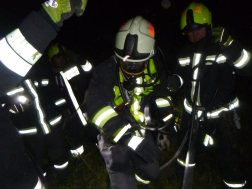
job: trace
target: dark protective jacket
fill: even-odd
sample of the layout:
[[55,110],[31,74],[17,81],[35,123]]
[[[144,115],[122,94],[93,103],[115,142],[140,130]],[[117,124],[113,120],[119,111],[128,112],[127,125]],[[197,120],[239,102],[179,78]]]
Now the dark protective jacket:
[[[16,85],[29,70],[31,67],[38,59],[52,40],[57,36],[57,26],[51,20],[49,16],[47,18],[36,12],[32,12],[23,20],[19,26],[19,28],[10,33],[0,41],[0,96],[6,93]],[[20,139],[13,125],[2,106],[0,110],[1,117],[0,122],[0,134],[1,132],[0,143],[1,160],[0,169],[0,188],[33,188],[37,185],[41,184],[37,176],[37,173],[25,152]]]
[[[199,95],[197,101],[197,106],[209,107],[207,111],[208,113],[208,118],[216,118],[221,111],[235,108],[240,104],[235,94],[235,79],[236,75],[251,76],[252,72],[252,67],[250,53],[244,49],[238,41],[234,39],[228,47],[221,49],[218,43],[212,43],[213,37],[209,36],[196,43],[192,43],[188,42],[180,51],[178,55],[178,62],[174,69],[174,74],[177,74],[180,79],[183,92],[185,96],[184,106],[187,112],[190,113],[192,105],[195,83],[193,79],[199,79],[200,83],[199,90]],[[199,69],[193,68],[196,65],[204,65],[199,67]],[[211,61],[217,62],[215,64]]]
[[[124,113],[120,114],[117,110],[120,106],[125,103],[121,98],[121,94],[118,87],[118,77],[121,83],[123,80],[122,75],[118,73],[116,69],[117,65],[115,57],[112,57],[107,60],[95,68],[89,87],[85,95],[84,101],[85,109],[87,112],[90,121],[91,121],[104,133],[108,136],[116,137],[115,133],[119,133],[120,130],[128,125],[130,121],[124,118]],[[152,87],[140,88],[142,87],[135,87],[133,91],[133,99],[130,105],[130,111],[136,120],[140,123],[146,124],[146,119],[143,113],[145,105],[149,102],[151,98],[157,99],[156,100],[157,106],[160,110],[160,117],[162,121],[166,117],[170,114],[171,104],[166,99],[170,94],[166,86],[165,74],[163,73],[161,76],[159,81]],[[146,77],[152,78],[154,75],[151,70],[159,70],[154,65],[155,59],[154,57],[154,61],[151,59],[148,64],[148,66],[152,65],[152,68],[146,69],[144,73]],[[162,101],[160,106],[157,101]],[[139,78],[136,83],[141,82]]]

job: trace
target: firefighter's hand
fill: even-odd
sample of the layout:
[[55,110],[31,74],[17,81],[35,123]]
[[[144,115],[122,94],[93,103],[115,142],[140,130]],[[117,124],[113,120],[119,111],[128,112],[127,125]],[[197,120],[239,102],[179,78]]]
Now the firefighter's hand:
[[81,16],[84,12],[87,2],[87,0],[48,0],[43,3],[42,6],[47,13],[51,18],[54,23],[61,27],[63,25],[63,21],[69,18],[70,18],[75,12],[76,16]]
[[144,160],[148,163],[154,162],[159,160],[161,156],[161,150],[152,140],[140,137],[134,136],[133,136],[129,142],[128,145],[131,149],[133,149],[136,154],[138,155]]
[[215,43],[219,43],[222,49],[223,48],[227,47],[232,43],[233,39],[232,36],[230,36],[228,32],[225,28],[221,27],[216,27],[211,30],[211,35],[214,36],[213,42]]

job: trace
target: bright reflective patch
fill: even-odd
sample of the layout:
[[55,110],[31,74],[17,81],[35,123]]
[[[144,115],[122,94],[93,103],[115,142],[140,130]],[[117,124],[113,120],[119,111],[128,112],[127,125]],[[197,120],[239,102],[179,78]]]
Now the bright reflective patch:
[[77,156],[82,154],[84,151],[84,149],[83,144],[82,146],[74,150],[70,150],[72,155],[75,157],[77,157]]
[[130,146],[134,151],[140,143],[141,143],[144,138],[135,136],[133,136],[129,142],[128,144],[129,148]]
[[65,72],[64,73],[65,77],[66,75],[67,80],[69,80],[74,77],[80,74],[78,69],[76,66],[72,68]]
[[118,142],[121,138],[127,131],[127,130],[131,128],[131,125],[129,124],[124,127],[123,128],[116,136],[113,140],[114,142]]
[[227,183],[227,182],[223,180],[223,181],[228,187],[233,188],[241,188],[246,185],[246,181],[245,179],[244,183],[234,184],[236,183]]
[[138,175],[135,174],[135,177],[137,181],[142,183],[145,184],[149,184],[151,182],[146,180],[141,179]]
[[53,166],[57,169],[63,169],[67,167],[68,163],[68,160],[67,162],[61,165],[55,165]]
[[86,64],[85,65],[81,65],[82,69],[86,72],[90,71],[92,68],[92,66],[90,62],[86,61]]
[[8,92],[7,95],[10,96],[24,91],[24,88],[23,87],[20,87],[16,88]]

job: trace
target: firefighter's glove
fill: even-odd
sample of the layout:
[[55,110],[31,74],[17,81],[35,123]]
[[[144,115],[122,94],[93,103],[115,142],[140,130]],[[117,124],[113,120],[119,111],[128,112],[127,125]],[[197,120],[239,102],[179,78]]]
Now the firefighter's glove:
[[104,160],[107,168],[108,170],[119,171],[123,171],[126,169],[125,164],[125,162],[129,161],[130,157],[131,159],[129,148],[123,144],[112,144],[107,137],[103,134],[100,134],[97,136],[99,147],[100,152],[103,157]]
[[47,13],[50,17],[54,23],[61,27],[63,25],[63,21],[69,18],[70,18],[75,12],[76,16],[81,16],[84,12],[87,2],[87,0],[48,0],[43,3],[42,6]]
[[139,156],[148,163],[154,162],[159,160],[161,156],[161,150],[152,140],[141,137],[133,136],[128,143],[128,146]]
[[182,85],[183,84],[182,79],[181,77],[175,74],[171,75],[170,74],[167,78],[167,88],[172,92],[174,92],[179,89]]
[[211,34],[214,38],[212,42],[215,43],[219,43],[222,49],[226,48],[227,47],[232,43],[233,39],[231,35],[230,36],[228,32],[225,28],[221,27],[216,27],[211,30]]

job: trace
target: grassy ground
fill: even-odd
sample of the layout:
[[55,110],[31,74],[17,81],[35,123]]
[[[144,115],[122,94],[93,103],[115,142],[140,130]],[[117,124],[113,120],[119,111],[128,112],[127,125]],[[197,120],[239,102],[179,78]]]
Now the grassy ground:
[[[70,162],[71,172],[67,181],[63,184],[58,182],[56,178],[52,175],[49,181],[49,189],[109,189],[109,179],[106,171],[104,162],[99,152],[98,148],[86,142],[85,147],[85,151],[81,158],[82,165],[76,165],[74,161]],[[194,176],[193,189],[221,189],[225,188],[218,168],[218,160],[215,151],[202,151],[197,154],[196,162],[197,162],[194,172]],[[251,181],[252,174],[251,173],[252,168],[251,163],[251,148],[252,142],[251,138],[252,134],[251,128],[252,120],[251,112],[252,110],[251,106],[250,93],[240,93],[241,103],[242,107],[241,114],[241,123],[243,127],[238,133],[238,137],[240,144],[242,155],[242,160],[246,170],[247,176],[247,184],[245,188],[249,189],[252,188]],[[162,170],[159,177],[149,185],[149,189],[180,189],[182,185],[182,181],[176,177],[175,171],[176,163],[175,159],[171,164]],[[163,154],[160,163],[162,165],[172,158],[176,151],[173,138],[172,140],[170,148],[163,151]],[[174,94],[177,116],[176,121],[179,126],[181,114],[181,98],[178,98],[178,94]]]

